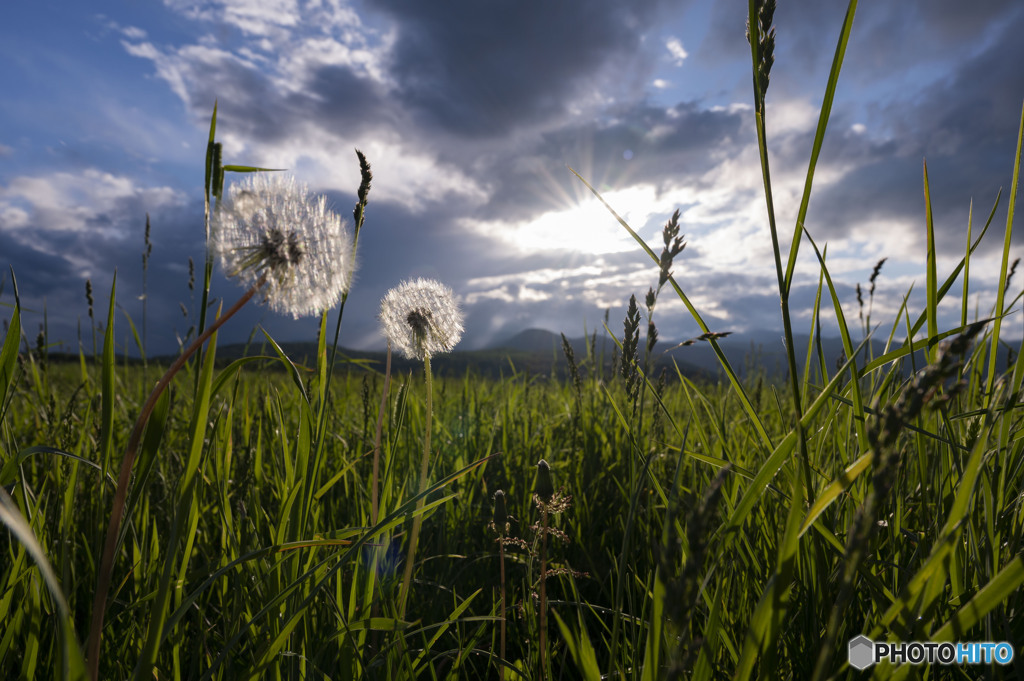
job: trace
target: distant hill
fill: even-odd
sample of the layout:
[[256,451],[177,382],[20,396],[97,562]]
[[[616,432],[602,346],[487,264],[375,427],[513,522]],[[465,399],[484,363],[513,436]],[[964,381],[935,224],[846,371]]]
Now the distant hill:
[[[518,374],[567,376],[568,368],[560,334],[541,329],[527,329],[482,350],[461,350],[433,357],[432,366],[437,376],[463,376],[467,371],[480,376],[495,378]],[[762,371],[769,378],[784,378],[787,364],[786,353],[781,332],[769,329],[732,334],[719,340],[719,345],[736,373],[743,376]],[[665,370],[670,380],[675,378],[675,366],[684,375],[692,379],[717,380],[725,376],[710,343],[699,341],[683,347],[676,342],[659,342],[652,352],[653,377]],[[610,378],[616,370],[619,352],[616,343],[602,330],[590,337],[569,339],[577,366],[583,376],[598,371]],[[383,372],[385,365],[385,353],[338,348],[338,363],[357,371],[365,370]],[[276,356],[270,343],[220,344],[217,351],[218,365],[223,365],[245,356]],[[840,338],[822,338],[812,349],[812,363],[816,366],[818,345],[830,373],[845,356]],[[312,366],[316,363],[316,342],[281,342],[282,350],[299,365]],[[396,353],[392,358],[392,372],[397,373],[422,371],[420,362],[405,359]],[[795,337],[797,361],[802,372],[810,338],[806,334]],[[50,361],[78,361],[77,355],[49,353]],[[874,341],[869,352],[876,357],[884,353],[884,342]],[[1000,352],[1000,369],[1006,366],[1006,349]],[[151,361],[170,363],[174,357],[157,357]],[[119,358],[118,362],[139,363],[139,359]],[[923,358],[918,354],[915,360],[917,366],[923,366]]]
[[[782,332],[770,330],[757,330],[752,332],[734,333],[718,341],[733,370],[742,376],[754,371],[764,371],[768,377],[784,377],[788,362]],[[671,371],[673,360],[685,375],[692,376],[716,377],[722,374],[721,365],[710,343],[702,341],[680,347],[679,342],[657,342],[653,351],[653,361],[657,367],[668,367]],[[562,356],[561,335],[540,329],[527,329],[497,344],[497,348],[522,352]],[[616,345],[603,330],[594,338],[581,338],[569,339],[577,358],[586,357],[589,350],[598,357],[603,355],[609,363],[618,350]],[[820,341],[822,353],[831,371],[844,355],[842,341],[838,338],[825,338]],[[796,335],[795,342],[797,359],[802,368],[807,352],[809,335]],[[874,357],[882,354],[884,343],[873,341]]]

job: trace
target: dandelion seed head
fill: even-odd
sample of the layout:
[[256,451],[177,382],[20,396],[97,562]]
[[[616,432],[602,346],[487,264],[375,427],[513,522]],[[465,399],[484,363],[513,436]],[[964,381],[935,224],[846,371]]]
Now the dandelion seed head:
[[316,314],[335,305],[349,286],[355,267],[350,233],[337,214],[327,209],[325,196],[312,196],[307,187],[289,176],[273,173],[257,173],[232,186],[213,216],[212,246],[228,276],[235,278],[247,288],[254,285],[267,275],[262,291],[265,302],[275,311],[298,317]]
[[451,289],[436,281],[422,278],[402,283],[388,292],[382,301],[380,315],[384,333],[391,345],[408,358],[421,360],[440,352],[447,352],[453,349],[460,339],[463,331],[462,316]]

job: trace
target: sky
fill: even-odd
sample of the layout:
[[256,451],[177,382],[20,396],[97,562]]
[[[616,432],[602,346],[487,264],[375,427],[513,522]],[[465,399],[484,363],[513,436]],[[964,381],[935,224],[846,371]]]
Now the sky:
[[[103,322],[116,270],[118,348],[132,350],[130,316],[151,355],[174,352],[196,318],[197,294],[189,288],[189,260],[204,261],[203,182],[206,143],[215,100],[225,163],[287,169],[350,222],[360,176],[354,148],[364,151],[375,173],[341,334],[343,347],[383,349],[378,307],[387,290],[412,277],[433,277],[454,289],[465,316],[464,349],[492,346],[528,327],[580,336],[608,322],[620,336],[628,299],[657,285],[657,267],[569,170],[574,167],[660,253],[662,227],[676,208],[687,246],[674,262],[673,275],[713,330],[742,333],[781,327],[778,290],[756,144],[745,3],[704,0],[596,0],[451,2],[311,0],[37,0],[0,6],[0,317],[10,318],[13,268],[23,306],[25,336],[32,342],[44,321],[52,348],[92,349],[85,284],[93,285],[96,323]],[[815,179],[805,227],[820,245],[828,244],[828,262],[848,317],[857,317],[856,283],[866,284],[876,261],[888,257],[875,286],[874,320],[892,319],[911,287],[911,310],[923,307],[926,243],[922,164],[927,159],[941,281],[963,254],[970,210],[977,235],[1003,188],[991,229],[972,262],[971,310],[984,316],[994,304],[1018,127],[1024,95],[1024,5],[1017,0],[860,2]],[[846,9],[843,2],[781,0],[775,15],[777,38],[766,113],[775,207],[784,249],[791,239],[826,81]],[[315,339],[317,318],[292,319],[254,301],[223,328],[221,342],[246,340],[259,325],[280,341]],[[803,242],[792,292],[794,327],[807,333],[820,270],[811,247]],[[671,289],[661,296],[654,316],[662,338],[684,340],[700,331]],[[229,305],[244,291],[216,267],[211,295]],[[959,284],[941,307],[948,327],[960,316]],[[142,265],[146,216],[150,217],[152,250],[145,274]]]

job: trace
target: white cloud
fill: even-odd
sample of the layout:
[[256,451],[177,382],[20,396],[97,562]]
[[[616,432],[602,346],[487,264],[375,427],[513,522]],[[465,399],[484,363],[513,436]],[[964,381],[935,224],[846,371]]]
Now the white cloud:
[[[384,62],[395,38],[393,32],[382,35],[361,26],[358,15],[335,0],[312,1],[300,7],[290,0],[269,3],[228,0],[197,6],[179,0],[167,0],[170,7],[200,21],[225,21],[239,27],[249,38],[240,46],[229,49],[211,36],[201,37],[197,43],[161,49],[150,43],[122,42],[129,54],[153,61],[156,73],[188,107],[195,109],[202,83],[223,83],[215,95],[223,102],[246,101],[252,94],[241,90],[245,80],[264,84],[272,100],[262,103],[268,111],[287,111],[290,97],[311,97],[309,84],[317,70],[326,66],[343,67],[376,83],[384,94],[391,86]],[[227,126],[218,126],[218,137],[223,143],[226,157],[243,158],[255,165],[292,169],[302,179],[318,189],[355,189],[360,181],[352,153],[353,146],[363,150],[375,170],[374,195],[381,200],[394,200],[413,210],[422,210],[429,202],[457,196],[476,204],[487,198],[485,189],[461,169],[438,159],[427,148],[388,121],[366,121],[361,130],[350,132],[325,128],[323,123],[314,119],[293,119],[291,129],[274,140],[264,140],[241,134]],[[208,120],[209,110],[192,110],[198,120]],[[348,163],[339,163],[337,159],[353,159]]]
[[671,37],[666,42],[666,47],[671,55],[676,66],[681,66],[685,60],[689,55],[683,46],[681,41],[675,37]]
[[[3,218],[3,227],[11,231],[21,240],[31,240],[32,244],[46,232],[99,232],[116,238],[123,235],[128,227],[119,221],[126,201],[137,203],[141,208],[140,217],[144,217],[144,212],[169,205],[182,205],[185,201],[184,195],[169,187],[138,187],[130,177],[115,175],[91,168],[76,174],[61,172],[43,176],[19,176],[0,188],[0,214]],[[18,234],[29,230],[32,234]]]
[[205,2],[198,2],[194,0],[164,0],[165,5],[191,19],[209,21],[219,21],[234,26],[248,35],[257,36],[280,35],[281,30],[295,26],[299,19],[299,10],[296,0],[216,0]]
[[121,29],[122,34],[126,37],[133,40],[144,40],[147,36],[147,32],[140,28],[132,26],[128,26]]

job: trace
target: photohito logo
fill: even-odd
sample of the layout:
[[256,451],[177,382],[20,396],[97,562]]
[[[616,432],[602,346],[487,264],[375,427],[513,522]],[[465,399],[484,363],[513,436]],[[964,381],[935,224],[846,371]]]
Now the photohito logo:
[[856,669],[861,670],[883,661],[887,661],[893,664],[934,664],[951,665],[996,663],[1002,665],[1008,665],[1014,658],[1014,649],[1008,642],[875,642],[861,634],[848,642],[848,657],[850,665]]

